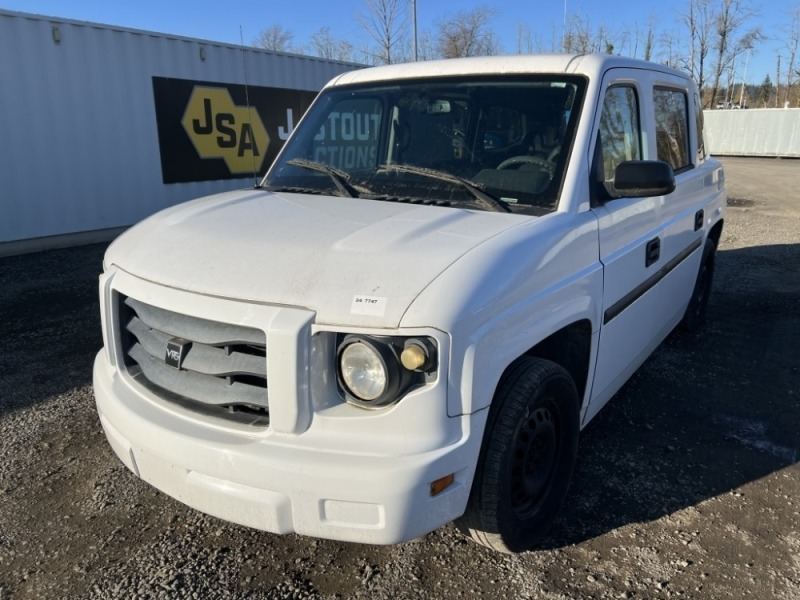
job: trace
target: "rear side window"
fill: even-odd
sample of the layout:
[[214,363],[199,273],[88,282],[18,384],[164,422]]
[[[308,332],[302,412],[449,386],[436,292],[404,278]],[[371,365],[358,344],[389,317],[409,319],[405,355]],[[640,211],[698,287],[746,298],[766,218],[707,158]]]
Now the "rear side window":
[[604,100],[599,127],[599,140],[603,177],[605,181],[613,181],[616,168],[622,162],[642,159],[641,149],[638,98],[634,88],[627,86],[616,86],[608,89]]
[[654,98],[656,129],[657,155],[658,159],[669,163],[676,172],[691,167],[689,151],[688,120],[688,99],[685,91],[657,88],[654,91]]

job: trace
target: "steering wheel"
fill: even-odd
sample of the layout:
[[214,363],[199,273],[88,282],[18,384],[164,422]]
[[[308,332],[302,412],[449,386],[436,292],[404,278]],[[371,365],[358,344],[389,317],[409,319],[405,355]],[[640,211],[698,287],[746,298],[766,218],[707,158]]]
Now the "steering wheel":
[[549,176],[552,177],[555,171],[555,164],[548,160],[540,157],[527,155],[520,155],[511,157],[501,162],[496,168],[499,170],[517,167],[527,164],[534,165],[546,171]]

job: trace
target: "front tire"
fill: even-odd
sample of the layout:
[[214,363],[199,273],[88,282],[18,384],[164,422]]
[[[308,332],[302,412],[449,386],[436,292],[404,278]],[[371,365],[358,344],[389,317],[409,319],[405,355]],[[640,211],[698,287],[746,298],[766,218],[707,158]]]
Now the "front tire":
[[543,359],[523,357],[511,365],[501,380],[494,398],[467,509],[457,524],[475,541],[499,552],[514,553],[532,549],[539,543],[553,521],[565,498],[572,473],[577,452],[579,425],[579,400],[573,379],[560,365]]

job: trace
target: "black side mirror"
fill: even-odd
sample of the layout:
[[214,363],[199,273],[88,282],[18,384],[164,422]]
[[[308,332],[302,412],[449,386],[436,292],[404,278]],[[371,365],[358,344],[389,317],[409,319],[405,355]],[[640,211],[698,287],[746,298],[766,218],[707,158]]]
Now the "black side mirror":
[[613,183],[613,197],[641,197],[669,195],[676,187],[673,169],[669,163],[662,161],[626,161],[617,166]]

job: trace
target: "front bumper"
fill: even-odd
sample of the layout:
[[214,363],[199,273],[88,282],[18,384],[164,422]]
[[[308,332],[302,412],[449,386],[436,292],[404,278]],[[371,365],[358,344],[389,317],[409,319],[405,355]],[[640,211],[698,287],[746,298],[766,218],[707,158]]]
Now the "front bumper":
[[[417,398],[408,404],[438,402],[444,427],[414,427],[408,411],[361,411],[359,417],[343,413],[315,414],[309,428],[301,436],[265,431],[253,431],[213,422],[163,404],[147,390],[136,385],[111,364],[105,351],[99,352],[94,364],[94,389],[100,421],[116,456],[136,475],[181,502],[222,519],[274,533],[295,533],[324,538],[375,544],[399,543],[425,534],[462,515],[467,503],[487,411],[455,418],[446,418],[444,398]],[[436,497],[431,497],[430,482],[454,472],[456,482]],[[394,440],[379,433],[387,426],[410,429]],[[360,411],[355,407],[343,406],[342,411]]]

